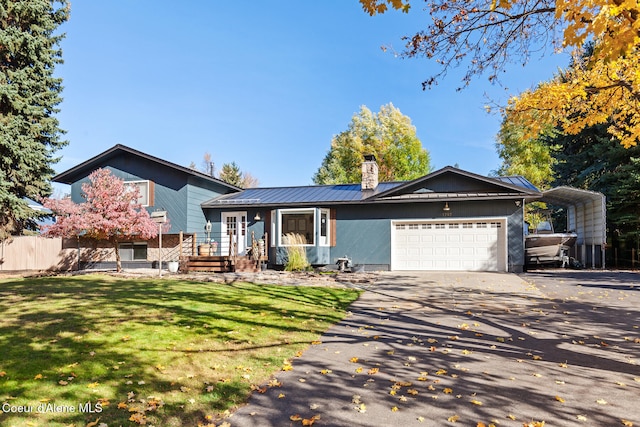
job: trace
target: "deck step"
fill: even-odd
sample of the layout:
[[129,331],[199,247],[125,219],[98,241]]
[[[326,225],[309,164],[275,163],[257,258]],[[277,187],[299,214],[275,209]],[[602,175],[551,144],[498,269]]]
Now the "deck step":
[[205,272],[256,272],[260,271],[258,263],[252,259],[242,256],[233,258],[228,256],[191,256],[186,259],[185,267],[187,272],[192,272],[196,271]]

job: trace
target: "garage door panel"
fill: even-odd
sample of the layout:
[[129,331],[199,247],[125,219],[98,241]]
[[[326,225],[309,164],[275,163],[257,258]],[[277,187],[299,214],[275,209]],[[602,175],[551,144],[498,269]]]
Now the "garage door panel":
[[393,269],[400,270],[446,270],[469,271],[496,271],[505,270],[506,250],[506,233],[504,233],[504,219],[492,222],[467,220],[463,221],[440,222],[427,220],[409,224],[397,224],[394,228]]

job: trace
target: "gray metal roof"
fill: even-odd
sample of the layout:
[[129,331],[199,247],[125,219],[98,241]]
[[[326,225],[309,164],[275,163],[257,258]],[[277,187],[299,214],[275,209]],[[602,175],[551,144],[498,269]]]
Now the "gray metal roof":
[[238,193],[228,194],[203,203],[202,207],[207,208],[227,206],[284,205],[299,205],[325,203],[348,203],[359,202],[403,184],[403,182],[381,182],[375,191],[361,191],[361,184],[348,184],[294,187],[259,188],[250,188]]
[[522,176],[495,176],[497,177],[492,177],[493,179],[519,187],[525,188],[525,189],[537,192],[541,190],[535,187],[532,183]]
[[[490,198],[495,199],[531,197],[536,198],[540,196],[539,190],[523,177],[484,177],[451,167],[447,167],[426,176],[413,181],[391,182],[383,182],[379,184],[375,191],[361,191],[361,184],[349,184],[310,186],[263,188],[250,188],[238,193],[224,195],[201,204],[203,208],[267,206],[301,206],[323,204],[342,204],[363,202],[374,203],[423,201],[438,200],[478,200]],[[489,183],[496,183],[502,190],[490,191],[463,191],[453,192],[411,191],[416,183],[424,182],[443,173],[452,173],[466,176]]]

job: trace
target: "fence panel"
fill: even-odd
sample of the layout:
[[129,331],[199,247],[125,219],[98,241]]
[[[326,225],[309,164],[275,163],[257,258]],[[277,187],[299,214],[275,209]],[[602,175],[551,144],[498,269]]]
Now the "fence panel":
[[63,249],[63,239],[59,238],[46,238],[39,236],[15,236],[0,243],[0,271],[30,270],[69,269],[73,267],[74,257],[73,252],[68,249]]

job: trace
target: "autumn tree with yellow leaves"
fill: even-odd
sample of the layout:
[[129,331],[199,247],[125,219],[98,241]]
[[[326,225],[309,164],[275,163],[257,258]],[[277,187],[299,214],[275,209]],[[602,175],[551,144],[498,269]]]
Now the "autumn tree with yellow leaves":
[[[435,84],[453,67],[466,64],[467,71],[463,79],[463,86],[468,85],[472,77],[487,73],[490,81],[495,80],[508,63],[520,62],[524,66],[534,53],[567,50],[571,52],[575,61],[581,58],[583,46],[588,42],[593,43],[594,51],[579,67],[574,67],[560,79],[550,81],[509,100],[506,110],[513,122],[522,124],[527,130],[525,137],[534,137],[547,125],[559,126],[565,133],[576,134],[586,127],[609,122],[609,132],[626,147],[635,146],[640,138],[640,4],[635,0],[427,0],[424,5],[432,20],[425,29],[404,39],[406,43],[401,57],[429,57],[441,65],[440,71],[423,82],[423,89]],[[409,0],[360,0],[364,10],[372,15],[387,12],[389,8],[409,12],[413,2]]]

